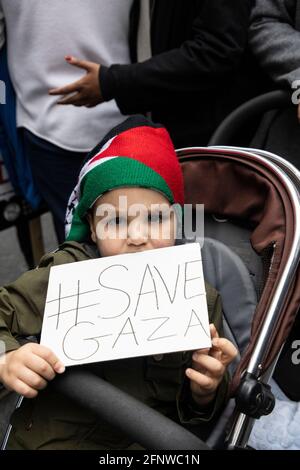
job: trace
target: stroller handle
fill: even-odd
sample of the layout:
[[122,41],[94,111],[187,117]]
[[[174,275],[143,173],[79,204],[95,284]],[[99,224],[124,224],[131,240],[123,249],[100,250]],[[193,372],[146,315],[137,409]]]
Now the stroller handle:
[[259,116],[268,111],[274,109],[286,107],[292,103],[290,93],[284,90],[276,90],[261,95],[254,98],[241,105],[227,116],[224,120],[218,127],[209,140],[208,146],[230,145],[232,143],[232,139],[243,126],[247,126],[250,119]]
[[137,442],[147,449],[182,450],[211,450],[204,442],[181,426],[153,409],[90,372],[85,370],[73,368],[61,376],[57,376],[55,380],[51,383],[51,387],[67,396],[81,405],[89,409],[99,417],[122,431],[135,442]]

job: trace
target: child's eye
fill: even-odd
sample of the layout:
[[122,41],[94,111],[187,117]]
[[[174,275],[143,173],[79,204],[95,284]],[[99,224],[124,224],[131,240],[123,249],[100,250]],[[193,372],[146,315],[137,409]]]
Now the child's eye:
[[117,216],[118,217],[111,218],[107,223],[108,226],[123,225],[127,222],[125,217],[121,217]]
[[148,222],[156,223],[160,223],[164,222],[167,218],[167,215],[160,212],[159,213],[149,214],[148,217]]

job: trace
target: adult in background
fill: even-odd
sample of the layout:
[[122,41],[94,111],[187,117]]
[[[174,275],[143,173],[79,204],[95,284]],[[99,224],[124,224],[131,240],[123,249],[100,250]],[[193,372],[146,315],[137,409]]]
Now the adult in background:
[[115,125],[123,119],[114,99],[101,106],[90,110],[84,108],[58,107],[56,98],[48,95],[48,89],[79,78],[80,71],[67,65],[64,60],[64,56],[71,53],[109,66],[113,63],[129,63],[130,59],[128,40],[129,28],[129,16],[132,0],[55,0],[48,2],[37,0],[0,0],[5,20],[9,71],[17,97],[17,127],[21,130],[26,154],[29,158],[36,186],[53,214],[59,241],[64,240],[64,217],[69,196],[75,184],[84,155]]
[[[300,0],[256,0],[256,4],[253,8],[249,36],[249,46],[264,72],[268,74],[273,83],[273,87],[287,90],[295,94],[299,101],[299,93],[293,89],[299,86],[300,74]],[[253,142],[253,146],[266,149],[285,158],[300,168],[299,150],[300,144],[300,104],[293,106],[291,98],[291,106],[286,108],[271,112],[265,115]]]
[[[52,87],[51,95],[68,95],[59,100],[60,104],[72,104],[78,106],[94,106],[101,103],[100,108],[114,99],[123,114],[133,114],[137,112],[151,112],[153,121],[164,123],[170,133],[176,147],[206,144],[212,132],[229,111],[237,105],[238,72],[247,40],[247,34],[252,0],[171,0],[143,1],[135,0],[131,14],[130,35],[131,50],[135,63],[129,64],[115,63],[109,67],[100,61],[96,64],[80,60],[80,55],[67,58],[70,64],[86,70],[87,74],[75,82],[63,87]],[[90,73],[91,68],[98,65],[99,79]]]

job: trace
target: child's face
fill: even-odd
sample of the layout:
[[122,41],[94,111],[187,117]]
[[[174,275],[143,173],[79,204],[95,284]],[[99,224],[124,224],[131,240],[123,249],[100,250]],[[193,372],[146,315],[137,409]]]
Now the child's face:
[[121,188],[110,191],[106,193],[97,200],[92,209],[92,213],[88,217],[91,233],[91,238],[96,244],[102,256],[110,256],[127,253],[131,253],[159,248],[172,246],[175,244],[176,222],[176,217],[169,202],[163,195],[156,191],[144,188],[133,187],[131,188]]

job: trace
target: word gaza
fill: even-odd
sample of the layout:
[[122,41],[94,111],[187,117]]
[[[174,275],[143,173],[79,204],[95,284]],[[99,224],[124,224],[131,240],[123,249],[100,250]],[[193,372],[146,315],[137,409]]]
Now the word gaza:
[[46,303],[41,342],[51,348],[61,359],[67,365],[178,351],[196,349],[210,346],[209,324],[207,310],[200,249],[198,244],[187,245],[75,263],[55,267],[51,269]]

